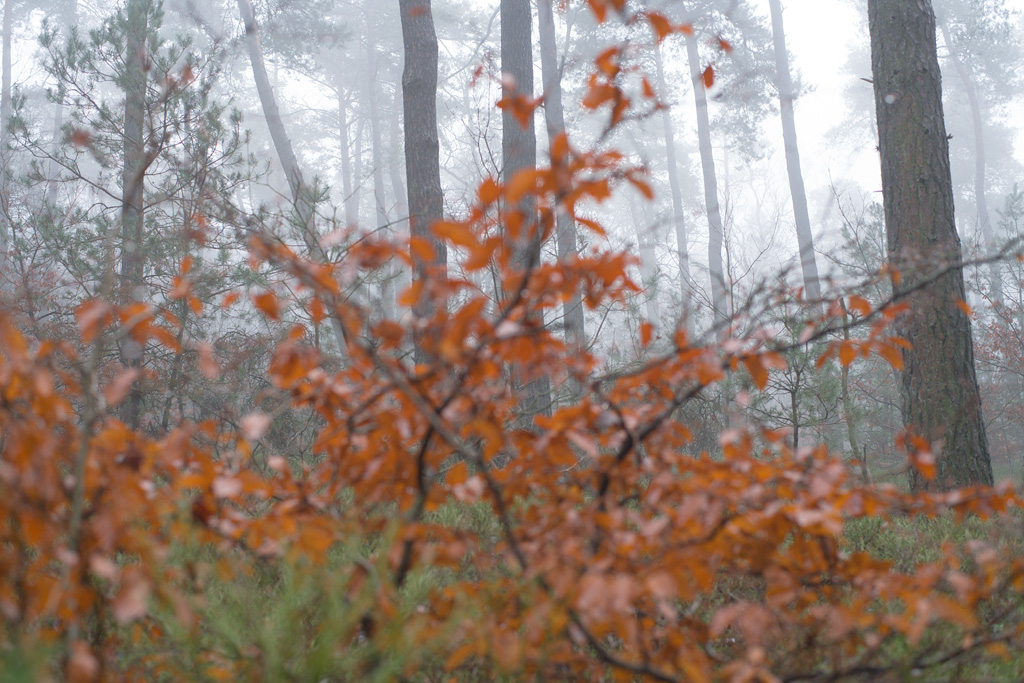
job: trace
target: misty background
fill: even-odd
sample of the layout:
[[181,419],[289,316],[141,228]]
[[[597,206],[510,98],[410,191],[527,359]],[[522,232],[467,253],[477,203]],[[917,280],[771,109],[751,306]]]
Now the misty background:
[[[4,294],[43,325],[70,326],[73,303],[98,293],[107,235],[120,209],[118,164],[121,58],[115,45],[117,2],[4,0],[4,94]],[[644,319],[662,336],[682,327],[697,335],[712,335],[716,305],[710,261],[707,159],[701,155],[692,73],[684,40],[672,35],[655,53],[649,25],[598,25],[584,2],[555,3],[554,24],[567,130],[581,148],[599,140],[608,114],[581,106],[593,60],[612,41],[635,43],[628,66],[648,76],[666,109],[623,125],[600,144],[621,150],[648,169],[656,199],[628,190],[584,209],[607,226],[609,243],[640,258],[634,276],[643,289],[631,302],[586,313],[585,340],[613,370],[646,354],[639,340]],[[153,16],[148,47],[155,69],[189,82],[189,96],[174,102],[177,118],[148,186],[146,224],[154,249],[142,298],[164,302],[173,287],[172,259],[189,251],[177,238],[202,232],[204,248],[193,254],[204,273],[202,295],[215,302],[233,290],[264,288],[274,275],[247,270],[245,227],[260,223],[285,231],[292,198],[257,95],[237,3],[167,0]],[[384,233],[399,239],[408,233],[402,95],[403,48],[397,1],[270,0],[254,2],[264,58],[286,129],[313,197],[325,249],[343,249],[362,235]],[[768,0],[711,0],[683,3],[665,1],[649,6],[695,28],[701,70],[711,65],[709,135],[723,235],[723,274],[730,317],[768,283],[804,284],[780,119],[780,90]],[[872,276],[884,264],[885,250],[866,9],[858,0],[788,0],[784,12],[802,174],[822,295],[858,288],[875,301],[886,297],[885,284]],[[981,259],[1018,239],[1024,213],[1023,0],[936,0],[939,52],[959,231],[966,259]],[[434,0],[433,13],[440,49],[437,101],[445,216],[465,217],[483,180],[502,172],[498,2]],[[773,379],[767,394],[743,406],[759,419],[849,450],[842,400],[849,397],[857,413],[862,446],[880,472],[900,461],[891,442],[900,425],[892,370],[879,361],[864,361],[843,390],[838,371],[809,376],[821,348],[809,348]],[[973,266],[965,273],[996,477],[1021,477],[1024,431],[1024,269],[1012,258],[996,267]],[[261,390],[268,331],[249,308],[215,310],[191,333],[246,379],[228,395],[195,388],[189,401],[152,401],[149,425],[173,422],[172,416],[228,409],[241,416]],[[392,263],[368,280],[346,284],[385,315],[399,313],[394,300],[410,276]],[[715,448],[715,434],[743,416],[735,406],[708,404],[703,448]],[[762,321],[775,335],[799,334],[784,322],[793,311],[779,310],[777,320]],[[534,42],[536,96],[543,93],[540,47]],[[543,160],[547,143],[542,112],[534,119]],[[169,108],[155,107],[147,124],[155,129]],[[580,250],[604,238],[580,230]],[[460,274],[457,253],[448,259],[450,272]]]

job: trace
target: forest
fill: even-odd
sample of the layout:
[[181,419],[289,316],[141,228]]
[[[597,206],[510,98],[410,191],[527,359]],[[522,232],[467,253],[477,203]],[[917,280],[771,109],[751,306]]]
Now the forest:
[[698,681],[1024,681],[1024,234],[1024,0],[0,0],[0,681]]

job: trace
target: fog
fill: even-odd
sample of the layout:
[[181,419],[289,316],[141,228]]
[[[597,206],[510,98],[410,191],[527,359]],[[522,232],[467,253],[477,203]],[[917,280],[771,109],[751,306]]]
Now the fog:
[[[579,251],[606,245],[638,256],[631,274],[642,289],[632,300],[586,313],[582,340],[611,372],[636,362],[639,330],[647,319],[663,344],[679,328],[708,341],[734,316],[747,331],[764,324],[775,334],[787,334],[780,320],[743,318],[768,286],[808,287],[787,172],[769,2],[756,0],[647,3],[696,31],[700,65],[715,75],[708,89],[709,147],[718,187],[708,192],[708,157],[702,157],[691,70],[683,34],[672,34],[660,47],[665,87],[657,83],[653,36],[648,23],[596,22],[586,2],[555,3],[554,25],[566,130],[576,148],[619,149],[648,172],[655,199],[625,186],[610,199],[576,207],[606,227],[608,235],[579,230]],[[69,326],[75,302],[100,293],[109,235],[121,212],[125,49],[119,47],[115,3],[5,0],[5,100],[3,245],[6,296],[50,326]],[[174,274],[172,235],[208,231],[195,257],[209,268],[203,296],[213,303],[230,290],[266,286],[266,276],[248,273],[246,230],[257,224],[284,231],[297,198],[254,80],[252,53],[235,2],[168,0],[151,17],[148,49],[155,67],[187,80],[191,96],[164,107],[159,82],[151,82],[144,129],[169,131],[147,177],[144,232],[153,236],[139,298],[160,298],[158,281]],[[402,73],[405,66],[398,1],[271,0],[255,2],[255,23],[270,84],[323,240],[321,249],[341,248],[369,235],[408,236],[410,191],[405,166]],[[866,6],[857,0],[789,0],[783,7],[801,166],[821,298],[834,298],[855,288],[882,301],[888,285],[871,275],[884,265],[885,245]],[[1017,240],[1024,202],[1017,188],[1024,179],[1024,118],[1022,106],[1024,1],[937,0],[938,46],[958,229],[966,260],[981,260]],[[439,46],[437,116],[444,217],[460,220],[471,213],[480,183],[503,172],[501,38],[497,1],[433,0],[432,9]],[[1023,285],[1019,263],[1012,258],[997,268],[979,264],[964,269],[993,460],[999,476],[1021,477],[1023,466],[1014,446],[1024,437]],[[633,91],[646,73],[670,116],[656,110],[609,130],[607,110],[582,107],[595,56],[615,43],[624,46]],[[758,419],[848,449],[836,375],[812,387],[799,387],[801,409],[785,412],[786,376],[768,388],[776,397],[749,407]],[[863,430],[861,443],[880,472],[896,465],[893,438],[900,423],[891,371],[867,362],[854,374],[852,390]],[[408,316],[395,301],[412,279],[407,267],[390,263],[370,278],[345,283],[357,298],[382,315]],[[237,345],[265,331],[252,310],[213,312],[196,334],[201,343]],[[718,279],[708,253],[712,214],[721,214],[723,271]],[[534,95],[544,94],[537,12],[533,10]],[[741,418],[744,408],[715,406],[718,416],[703,446],[715,448],[714,430]],[[541,165],[548,157],[545,113],[541,108],[533,116]],[[493,289],[483,273],[462,273],[458,252],[449,253],[448,271]],[[266,358],[254,353],[246,371],[254,388]],[[672,128],[675,168],[670,170],[665,131]],[[155,425],[164,403],[154,399],[147,408]],[[554,260],[558,253],[553,241],[543,247],[542,259]],[[792,361],[812,366],[819,347]],[[681,214],[673,202],[672,174],[677,175]],[[202,158],[198,167],[173,160]]]

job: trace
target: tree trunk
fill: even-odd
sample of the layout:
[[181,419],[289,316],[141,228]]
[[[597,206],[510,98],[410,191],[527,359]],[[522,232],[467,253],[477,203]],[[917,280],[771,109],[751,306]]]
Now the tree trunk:
[[[146,54],[146,41],[148,17],[145,0],[131,0],[126,7],[127,23],[124,88],[125,94],[121,211],[122,245],[120,269],[120,303],[126,304],[145,300],[144,285],[144,252],[143,245],[144,211],[145,136],[144,125],[147,81]],[[141,384],[136,378],[124,407],[125,421],[132,430],[139,428],[143,400]],[[144,346],[129,337],[120,343],[121,362],[129,369],[139,371],[142,367]]]
[[795,95],[785,38],[781,0],[770,0],[777,77],[785,154],[798,241],[805,297],[813,302],[820,302],[821,292],[815,256],[813,238],[800,162],[794,113],[794,103]]
[[[405,151],[410,232],[412,237],[427,240],[434,248],[434,262],[430,264],[417,261],[414,277],[423,281],[431,270],[439,277],[445,277],[447,258],[446,245],[432,236],[431,225],[443,218],[443,197],[440,179],[439,144],[436,108],[438,64],[438,44],[433,21],[430,0],[400,0],[400,4],[405,60],[402,82],[405,131]],[[435,311],[429,300],[425,300],[413,310],[418,317],[429,318]],[[420,343],[416,343],[415,359],[418,363],[428,361]]]
[[258,29],[253,8],[250,0],[238,0],[241,17],[246,31],[247,45],[257,90],[274,146],[291,192],[304,241],[309,245],[315,242],[315,220],[313,210],[297,159],[287,134],[265,66]]
[[[860,466],[863,483],[869,486],[873,484],[868,461],[867,450],[860,447],[858,436],[858,415],[850,392],[849,381],[849,365],[843,364],[841,370],[841,396],[844,420],[846,424],[847,436],[850,447],[850,461],[860,457]],[[849,318],[848,311],[843,298],[839,298],[842,315],[843,337],[845,341],[850,342]]]
[[[377,93],[379,74],[379,62],[373,20],[367,12],[367,54],[368,64],[366,85],[370,119],[373,169],[374,200],[376,220],[376,230],[390,233],[390,220],[388,216],[384,177],[384,158],[379,105]],[[381,303],[385,317],[391,317],[396,307],[395,297],[389,275],[385,271],[381,285]]]
[[[502,78],[506,95],[521,94],[531,98],[534,92],[531,0],[500,0],[501,47],[500,47]],[[536,136],[532,116],[524,127],[517,120],[509,107],[503,111],[502,124],[503,181],[507,182],[521,170],[536,167]],[[534,216],[535,210],[533,202],[528,197],[518,208],[524,217],[522,233],[515,247],[514,265],[522,273],[529,273],[540,261],[541,232]],[[522,405],[523,416],[550,412],[550,382],[545,376],[528,383],[524,388],[525,395]],[[514,379],[522,370],[513,368]],[[513,207],[506,207],[506,213],[512,213]]]
[[891,264],[901,271],[901,278],[893,283],[896,294],[906,293],[911,312],[898,319],[897,332],[914,346],[905,353],[900,385],[902,419],[907,430],[929,439],[935,448],[937,477],[929,483],[912,467],[910,484],[913,489],[944,488],[973,484],[992,484],[993,478],[974,363],[970,319],[958,304],[965,298],[962,268],[955,267],[926,285],[936,268],[958,263],[961,258],[960,240],[956,231],[948,147],[941,100],[941,80],[937,57],[935,17],[929,0],[869,0],[868,8],[888,250]]
[[[54,111],[54,116],[52,124],[52,140],[51,144],[52,156],[47,165],[47,184],[46,201],[51,207],[56,205],[58,200],[60,167],[57,162],[57,157],[63,143],[62,136],[63,114],[64,105],[62,99],[58,99]],[[77,0],[64,0],[60,12],[62,29],[68,31],[76,25],[77,11]]]
[[[251,0],[237,0],[246,35],[246,41],[257,90],[275,149],[284,171],[292,196],[301,235],[311,258],[326,262],[327,258],[316,232],[314,209],[308,189],[304,183],[297,159],[286,131],[270,82],[264,61],[257,23]],[[345,350],[345,338],[344,329],[339,318],[333,314],[330,320],[340,353]]]
[[9,213],[9,202],[8,187],[10,175],[7,164],[8,156],[8,126],[12,111],[12,51],[13,11],[14,0],[5,0],[3,9],[2,28],[2,74],[0,74],[0,207],[5,215],[3,223],[0,223],[0,258],[5,257],[8,250],[10,238],[13,234],[13,228],[7,225],[6,217]]
[[[670,110],[667,106],[661,112],[666,152],[666,158],[673,210],[673,222],[680,268],[679,279],[681,308],[687,332],[692,335],[694,331],[692,304],[692,279],[689,262],[688,241],[679,175],[673,124]],[[660,46],[655,44],[654,52],[659,93],[664,94],[668,92]]]
[[[945,21],[940,21],[939,25],[951,60],[958,75],[962,82],[967,95],[972,118],[972,125],[974,136],[975,169],[974,186],[978,222],[987,251],[991,254],[996,252],[999,247],[991,224],[986,195],[986,161],[984,137],[984,123],[975,81],[970,72],[960,57],[952,41]],[[993,301],[1003,304],[1001,267],[999,261],[994,261],[989,265],[990,283]]]
[[8,134],[8,126],[12,111],[12,53],[13,9],[15,0],[5,0],[3,12],[2,40],[3,44],[2,69],[2,81],[0,81],[0,127],[0,151],[6,158],[6,150]]
[[[404,165],[404,129],[402,123],[403,104],[402,89],[399,76],[396,80],[390,123],[389,139],[389,156],[388,167],[396,204],[392,226],[395,238],[399,240],[408,239],[409,235],[408,217],[409,213],[407,188],[403,177]],[[401,292],[411,283],[411,277],[407,269],[395,259],[389,267],[389,275],[394,291]]]
[[709,271],[712,291],[713,327],[721,324],[728,319],[727,289],[722,256],[724,231],[720,206],[717,194],[717,182],[711,135],[707,101],[696,36],[687,34],[686,39],[688,61],[696,106],[698,138],[702,169],[707,218],[709,227]]
[[353,176],[350,142],[349,138],[348,103],[348,96],[343,86],[343,77],[339,64],[339,70],[337,76],[337,86],[340,148],[344,214],[346,226],[351,227],[358,225],[359,220],[358,211],[358,196],[354,189],[355,182]]
[[652,223],[649,217],[650,204],[646,202],[639,207],[637,202],[629,202],[640,259],[639,267],[645,300],[646,313],[649,323],[660,329],[661,315],[657,295],[658,269],[656,259],[656,241],[652,233]]
[[[404,143],[402,119],[403,109],[403,99],[402,88],[396,85],[393,101],[389,133],[389,161],[388,165],[391,182],[395,196],[395,222],[396,226],[406,221],[409,213],[407,190],[403,176]],[[407,227],[399,232],[407,235]]]
[[361,220],[361,201],[363,177],[363,168],[362,164],[363,156],[363,136],[364,134],[366,115],[360,115],[353,140],[353,145],[351,153],[352,161],[352,171],[353,183],[351,203],[353,214],[355,218],[355,224],[359,224]]
[[[544,92],[544,105],[545,119],[550,149],[557,138],[565,132],[565,125],[561,83],[562,71],[558,61],[553,10],[553,0],[537,0],[539,36]],[[584,312],[581,293],[578,288],[571,298],[563,302],[562,306],[566,340],[571,346],[578,347],[584,343]],[[556,234],[559,260],[564,262],[577,257],[578,253],[575,221],[570,213],[560,206],[557,213]],[[570,184],[558,191],[567,194],[573,190]]]

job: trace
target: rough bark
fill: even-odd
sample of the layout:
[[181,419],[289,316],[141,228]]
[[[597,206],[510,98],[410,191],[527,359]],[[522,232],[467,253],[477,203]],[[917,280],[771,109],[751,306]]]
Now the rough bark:
[[[534,92],[531,0],[501,0],[500,7],[501,34],[500,49],[502,76],[506,94],[518,93],[530,97]],[[502,125],[503,180],[507,181],[521,170],[536,167],[536,136],[532,119],[524,126],[517,121],[510,108],[503,110]],[[518,208],[526,218],[524,222],[525,233],[516,246],[514,266],[526,274],[540,262],[540,234],[534,214],[533,202],[527,200]],[[550,412],[550,383],[546,377],[529,382],[524,388],[525,395],[521,408],[524,416]],[[513,369],[514,377],[521,371]]]
[[801,168],[794,112],[795,89],[793,84],[785,38],[781,0],[770,0],[774,47],[785,155],[797,234],[805,298],[815,302],[820,301],[821,293],[806,195]]
[[[986,198],[986,159],[984,137],[984,121],[975,81],[970,71],[960,57],[952,41],[945,21],[940,21],[939,25],[951,60],[967,94],[969,106],[971,112],[975,159],[974,188],[978,224],[988,253],[995,253],[999,247],[992,226]],[[991,292],[993,300],[1001,304],[1003,300],[1001,265],[999,261],[993,261],[989,266]]]
[[[438,44],[433,21],[430,0],[400,0],[405,65],[402,77],[403,105],[405,128],[405,152],[410,231],[412,237],[428,240],[434,247],[434,263],[416,262],[414,277],[422,281],[431,269],[439,276],[443,276],[447,261],[446,245],[432,237],[431,225],[443,218],[443,197],[440,178],[439,145],[436,108],[438,65]],[[428,317],[434,312],[428,303],[420,303],[414,311],[419,317]],[[423,362],[427,360],[421,346],[416,344],[416,362]]]
[[[550,149],[558,137],[565,132],[565,125],[561,83],[562,70],[558,62],[553,7],[553,0],[537,0],[540,52],[544,91],[544,105],[545,119]],[[577,290],[562,306],[566,341],[574,347],[584,344],[584,312],[581,293]],[[576,227],[572,214],[560,206],[556,220],[556,236],[559,260],[564,261],[577,258],[578,253]],[[567,194],[572,191],[571,183],[559,191]]]
[[[316,232],[315,215],[309,191],[304,182],[300,168],[282,119],[264,62],[258,27],[250,0],[238,0],[238,5],[246,36],[246,42],[253,74],[262,108],[278,158],[283,168],[291,193],[301,236],[311,258],[323,261],[327,259]],[[331,315],[330,322],[340,352],[346,347],[344,329],[338,317]]]
[[[127,16],[125,92],[121,214],[122,242],[119,281],[121,303],[144,301],[144,250],[143,239],[144,217],[144,175],[145,151],[144,128],[147,78],[146,59],[147,9],[145,0],[130,0],[125,11]],[[137,429],[141,418],[143,397],[140,383],[136,380],[124,405],[124,418],[129,427]],[[119,344],[122,362],[127,368],[137,371],[142,367],[144,346],[131,339],[126,339]]]
[[[679,175],[674,130],[670,109],[666,106],[661,113],[666,152],[666,159],[673,210],[673,223],[680,266],[679,284],[682,309],[687,331],[692,335],[694,331],[692,309],[692,278],[689,265],[688,240]],[[660,93],[668,93],[664,72],[664,66],[660,46],[656,45],[654,51],[658,89]]]
[[937,58],[935,17],[929,0],[870,0],[868,6],[887,241],[890,262],[901,272],[901,280],[893,283],[896,293],[908,292],[910,311],[899,319],[897,332],[914,346],[905,352],[900,385],[901,416],[907,429],[932,441],[936,456],[937,478],[929,483],[914,469],[911,473],[911,487],[917,489],[992,483],[993,478],[974,363],[970,319],[958,304],[965,296],[962,268],[953,268],[927,285],[935,269],[961,261],[961,247],[955,224],[948,146],[942,108],[940,71]]
[[720,325],[728,318],[727,289],[723,260],[724,229],[718,196],[717,181],[707,101],[696,35],[687,35],[686,40],[688,63],[690,70],[696,110],[699,151],[701,160],[706,209],[709,228],[709,270],[712,294],[713,326]]

